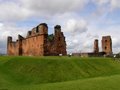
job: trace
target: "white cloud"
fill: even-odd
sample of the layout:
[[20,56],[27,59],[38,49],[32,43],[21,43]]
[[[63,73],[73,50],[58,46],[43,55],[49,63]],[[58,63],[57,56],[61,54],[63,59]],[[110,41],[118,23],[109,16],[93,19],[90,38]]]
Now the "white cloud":
[[82,33],[87,31],[87,23],[88,25],[87,21],[86,21],[82,19],[69,19],[66,23],[64,29],[65,32],[69,32],[73,34],[76,33]]
[[66,21],[62,28],[64,29],[62,31],[64,32],[66,36],[67,46],[68,53],[76,52],[80,52],[80,51],[82,47],[82,42],[83,40],[82,39],[86,36],[83,37],[82,35],[87,32],[88,28],[87,29],[88,25],[88,24],[86,20],[80,18],[76,18],[72,19],[74,18],[70,18],[67,20]]
[[23,7],[21,7],[18,3],[14,2],[2,2],[4,3],[0,3],[0,20],[7,21],[13,21],[17,20],[18,21],[19,19],[19,22],[22,18],[22,20],[26,18],[30,15],[30,12],[28,10]]
[[16,39],[18,34],[24,35],[26,32],[27,31],[23,28],[17,27],[16,25],[12,25],[7,23],[7,25],[5,24],[4,23],[0,29],[1,34],[0,39],[0,40],[4,40],[9,36],[14,36],[12,37]]
[[112,9],[120,8],[120,0],[111,0],[111,3]]
[[6,23],[8,24],[4,23],[0,23],[0,53],[6,53],[6,49],[7,45],[6,47],[7,43],[7,38],[8,36],[12,36],[13,37],[13,41],[17,41],[15,40],[18,39],[18,34],[20,34],[24,36],[26,36],[24,35],[28,32],[26,30],[29,28],[22,28],[15,26],[17,25],[10,24]]
[[67,47],[68,53],[75,52],[73,53],[78,52],[93,52],[93,50],[94,40],[100,38],[98,36],[93,34],[89,34],[88,31],[85,33],[79,33],[74,36],[70,35],[72,36],[67,37]]

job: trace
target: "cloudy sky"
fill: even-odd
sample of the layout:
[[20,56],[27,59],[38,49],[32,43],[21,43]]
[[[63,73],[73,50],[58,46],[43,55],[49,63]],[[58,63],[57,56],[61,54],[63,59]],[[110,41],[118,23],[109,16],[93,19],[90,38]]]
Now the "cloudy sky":
[[74,52],[91,52],[93,51],[93,47],[94,39],[99,39],[99,44],[100,50],[101,52],[101,42],[102,36],[111,35],[113,44],[113,52],[115,53],[120,52],[120,4],[120,0],[0,0],[0,53],[6,53],[6,44],[7,36],[13,36],[14,40],[17,39],[17,35],[20,34],[24,36],[26,36],[27,31],[32,29],[32,28],[40,23],[44,22],[48,24],[49,29],[49,33],[53,33],[54,31],[53,29],[56,24],[58,24],[62,26],[62,30],[64,33],[66,37],[67,46],[67,50],[69,53]]

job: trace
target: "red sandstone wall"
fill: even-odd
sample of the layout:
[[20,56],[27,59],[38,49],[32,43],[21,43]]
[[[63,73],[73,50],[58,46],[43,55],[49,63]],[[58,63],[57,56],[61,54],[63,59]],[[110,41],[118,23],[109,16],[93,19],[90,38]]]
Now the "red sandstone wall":
[[43,40],[43,35],[38,35],[40,36],[31,37],[24,40],[23,41],[22,43],[23,45],[22,49],[23,47],[23,55],[25,55],[29,56],[27,55],[31,56],[34,55],[32,56],[37,56],[35,55],[40,56],[38,55],[43,56],[44,54],[43,50],[44,50],[43,45],[44,43],[43,42],[44,38]]
[[95,39],[94,44],[94,53],[98,53],[99,51],[98,41],[99,40]]
[[8,50],[8,55],[13,55],[11,56],[15,55],[14,56],[17,55],[18,55],[18,48],[17,44],[18,46],[17,42],[12,42],[8,44],[8,48],[7,52]]
[[102,50],[108,55],[112,54],[112,41],[110,36],[105,36],[103,37],[102,38]]
[[32,56],[43,56],[44,54],[44,46],[45,42],[44,44],[45,40],[45,36],[47,35],[48,31],[48,29],[45,25],[41,24],[39,25],[35,28],[32,29],[31,34],[32,35],[27,35],[27,38],[24,40],[22,42],[23,48],[22,46],[23,50],[23,55],[27,55],[28,56],[29,55],[30,56],[34,55]]
[[55,41],[51,42],[51,47],[50,45],[51,49],[50,47],[50,52],[56,55],[62,54],[63,55],[67,55],[66,49],[66,45],[65,38],[63,34],[63,32],[61,32],[61,26],[60,25],[56,25],[54,29],[55,29],[55,33],[54,31],[55,35],[54,36],[54,40]]
[[61,54],[65,55],[67,54],[66,51],[66,45],[65,38],[63,34],[63,32],[61,32],[61,28],[62,27],[58,26],[60,28],[55,28],[55,32],[54,39],[52,41],[48,41],[48,29],[47,24],[43,24],[45,23],[38,25],[37,27],[32,29],[32,31],[29,31],[26,38],[21,37],[23,36],[18,35],[18,40],[16,42],[12,42],[12,38],[10,37],[8,37],[8,41],[7,48],[8,55],[16,55],[31,56],[37,56],[52,55],[57,55]]
[[61,54],[66,55],[66,46],[65,39],[62,33],[63,32],[57,32],[55,35],[55,42],[56,50],[57,54]]

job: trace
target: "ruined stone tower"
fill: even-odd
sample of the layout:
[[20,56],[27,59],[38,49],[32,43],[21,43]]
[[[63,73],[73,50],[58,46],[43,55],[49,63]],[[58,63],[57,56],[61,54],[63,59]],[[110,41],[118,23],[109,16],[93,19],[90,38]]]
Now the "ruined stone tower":
[[[56,25],[54,28],[55,32],[54,30],[55,34],[55,36],[54,40],[56,48],[56,50],[55,50],[58,55],[60,53],[65,55],[66,53],[66,49],[65,51],[66,46],[65,48],[66,45],[64,44],[65,42],[65,37],[61,37],[63,36],[63,32],[61,32],[61,26],[60,25]],[[63,50],[63,48],[64,48],[64,49]]]
[[49,56],[58,55],[60,54],[65,55],[67,54],[66,49],[66,45],[65,38],[63,32],[61,32],[61,27],[60,25],[56,25],[55,28],[55,33],[50,35],[48,35],[48,27],[46,23],[42,23],[40,24],[36,27],[34,28],[30,31],[28,31],[27,36],[25,38],[20,35],[18,35],[18,40],[14,41],[12,41],[12,37],[8,37],[7,44],[7,53],[8,55],[19,56]]
[[98,39],[95,39],[94,44],[94,53],[99,53],[99,48],[98,43]]
[[102,51],[106,53],[106,55],[111,55],[112,53],[112,43],[111,36],[103,36],[102,39]]

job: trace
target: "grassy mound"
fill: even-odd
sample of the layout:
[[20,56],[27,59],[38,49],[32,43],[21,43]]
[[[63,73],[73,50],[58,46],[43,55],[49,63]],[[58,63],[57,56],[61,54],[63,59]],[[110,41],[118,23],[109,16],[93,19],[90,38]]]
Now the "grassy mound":
[[120,85],[119,87],[120,79],[120,75],[113,75],[111,76],[103,76],[105,77],[101,76],[103,77],[90,78],[79,80],[65,82],[55,83],[42,84],[38,85],[32,85],[26,86],[14,87],[10,89],[13,90],[120,90]]
[[[51,83],[55,83],[69,81],[68,83],[72,82],[73,84],[74,82],[74,80],[79,80],[76,82],[80,83],[86,79],[86,80],[91,78],[91,79],[93,78],[109,76],[118,75],[120,74],[120,63],[113,60],[109,58],[88,58],[70,57],[0,57],[0,87],[16,87],[16,88],[20,85],[26,85],[27,89],[29,84],[30,85],[33,87],[35,87],[32,85],[39,85],[34,88],[38,87],[40,88],[42,88],[38,86],[41,85]],[[48,90],[48,89],[49,88],[45,89]],[[56,83],[55,85],[57,86]],[[26,88],[25,90],[27,90]],[[36,88],[35,90],[37,90]],[[50,90],[52,90],[51,88]],[[71,88],[70,90],[72,90]]]

